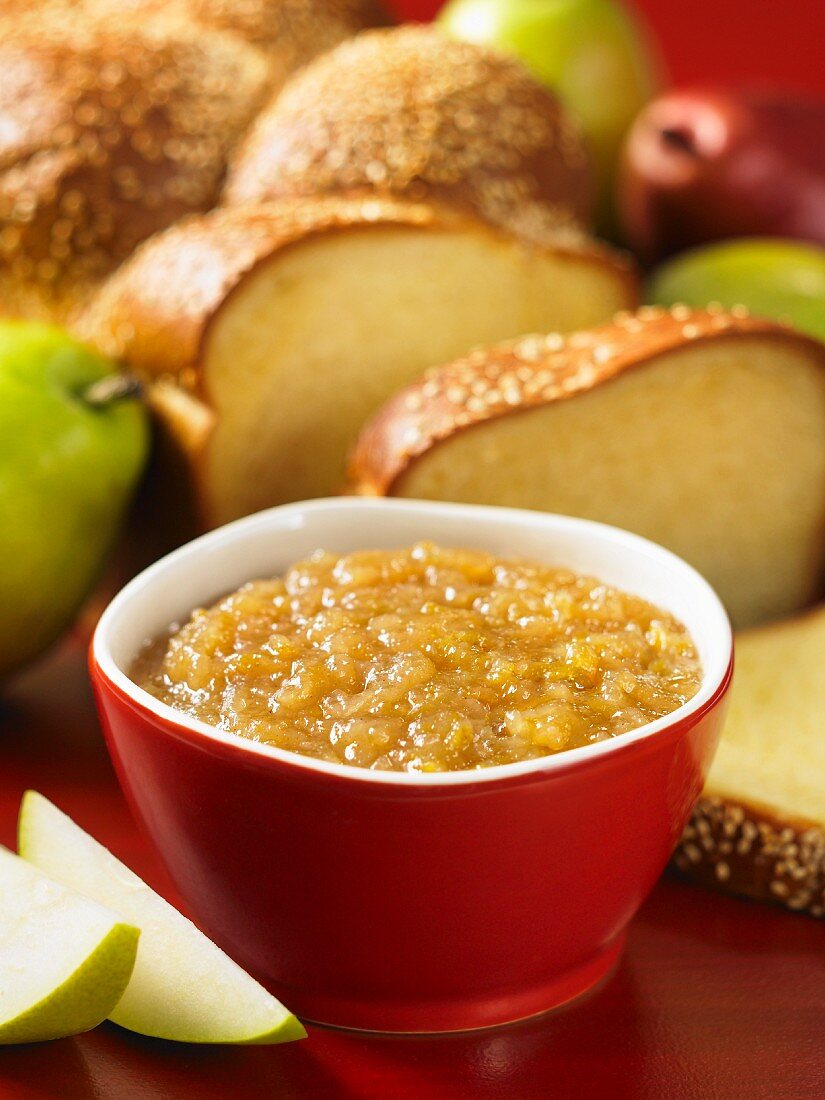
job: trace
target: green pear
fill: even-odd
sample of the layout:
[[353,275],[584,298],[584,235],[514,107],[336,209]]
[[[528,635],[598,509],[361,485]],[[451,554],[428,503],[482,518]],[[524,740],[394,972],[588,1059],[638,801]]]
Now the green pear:
[[648,286],[647,299],[650,303],[669,306],[679,303],[701,308],[712,302],[717,302],[727,308],[742,305],[756,315],[788,321],[799,329],[825,341],[825,249],[814,245],[773,238],[750,238],[732,240],[699,247],[676,257],[655,271]]
[[1,321],[0,326],[0,609],[0,675],[38,655],[68,626],[95,579],[116,534],[124,509],[145,462],[148,433],[144,408],[134,396],[123,396],[122,376],[113,375],[114,364],[82,346],[54,327],[19,321]]
[[30,790],[24,797],[19,820],[19,850],[22,856],[50,875],[88,897],[114,909],[141,929],[141,940],[133,976],[123,996],[108,1018],[123,1027],[148,1036],[195,1043],[278,1043],[306,1037],[301,1022],[184,917],[109,852],[44,797]]
[[662,65],[643,28],[621,0],[450,0],[437,18],[447,33],[457,38],[497,48],[518,56],[535,77],[549,86],[580,120],[594,156],[598,175],[601,226],[608,228],[612,223],[612,197],[617,161],[624,136],[637,113],[660,90]]
[[74,893],[0,845],[0,1043],[18,1043],[47,1040],[82,1033],[100,1024],[115,1008],[130,980],[137,953],[139,931],[108,909]]

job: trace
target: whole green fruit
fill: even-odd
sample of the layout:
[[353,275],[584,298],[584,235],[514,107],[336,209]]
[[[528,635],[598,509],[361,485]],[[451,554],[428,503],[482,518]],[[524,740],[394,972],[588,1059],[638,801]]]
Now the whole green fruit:
[[143,405],[134,398],[101,392],[101,380],[114,373],[114,364],[77,343],[57,328],[25,322],[0,321],[0,673],[7,672],[39,654],[68,626],[94,581],[117,532],[124,509],[143,466],[147,450],[148,430]]
[[623,138],[637,113],[660,90],[662,66],[659,57],[640,24],[619,0],[450,0],[438,16],[441,26],[455,38],[499,48],[518,57],[540,81],[548,85],[580,120],[597,164],[602,227],[611,221],[614,178]]
[[788,321],[799,329],[825,341],[825,248],[771,237],[734,240],[703,246],[677,256],[654,272],[648,285],[647,302],[669,306],[679,303],[701,308],[716,301],[727,309],[740,304],[756,315]]

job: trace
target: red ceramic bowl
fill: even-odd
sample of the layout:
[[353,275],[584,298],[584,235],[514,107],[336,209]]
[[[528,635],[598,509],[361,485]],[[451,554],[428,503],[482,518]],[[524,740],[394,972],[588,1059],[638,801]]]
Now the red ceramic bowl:
[[[474,1028],[516,1020],[559,1005],[588,989],[611,969],[622,947],[626,926],[664,868],[703,784],[718,737],[732,668],[732,639],[727,617],[714,592],[694,570],[665,550],[626,532],[580,520],[521,511],[417,502],[340,499],[285,506],[244,519],[198,539],[157,563],[130,583],[105,611],[92,642],[91,670],[110,751],[130,805],[158,850],[191,914],[210,936],[303,1018],[337,1025],[383,1031],[426,1032]],[[370,771],[322,762],[238,738],[175,712],[131,683],[126,671],[140,644],[189,612],[254,577],[275,574],[320,546],[335,551],[407,545],[420,538],[538,559],[588,572],[667,608],[686,623],[698,645],[704,666],[703,684],[694,699],[673,714],[621,737],[547,758],[475,771],[423,775]]]

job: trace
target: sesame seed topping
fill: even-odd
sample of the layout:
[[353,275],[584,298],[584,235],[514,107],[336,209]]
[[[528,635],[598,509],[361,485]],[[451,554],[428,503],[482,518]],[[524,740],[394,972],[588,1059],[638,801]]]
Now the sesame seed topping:
[[514,59],[474,44],[453,40],[428,27],[410,25],[362,33],[317,59],[291,79],[271,106],[261,114],[239,153],[226,188],[227,201],[235,203],[287,195],[333,194],[368,189],[422,199],[433,196],[476,213],[513,234],[539,243],[564,238],[575,244],[593,203],[588,159],[579,127],[565,114],[556,98]]
[[7,303],[36,295],[42,302],[41,312],[58,320],[82,304],[85,296],[145,238],[186,213],[208,209],[216,201],[229,151],[261,102],[267,87],[267,65],[262,55],[241,40],[171,21],[81,20],[58,4],[46,20],[36,14],[4,23],[0,37],[0,112],[11,138],[4,148],[0,177],[0,238],[4,243],[0,276]]
[[639,321],[646,322],[658,320],[665,315],[665,310],[657,306],[646,305],[639,308],[637,312],[636,316]]
[[604,363],[615,357],[620,352],[617,347],[609,345],[600,345],[594,349],[593,354],[594,360],[599,363]]
[[[825,831],[816,827],[799,830],[785,823],[777,823],[736,803],[729,803],[717,797],[704,797],[699,801],[674,859],[680,868],[704,879],[710,877],[717,883],[760,898],[767,897],[792,909],[825,916]],[[698,834],[711,837],[712,845],[699,847],[694,843]]]

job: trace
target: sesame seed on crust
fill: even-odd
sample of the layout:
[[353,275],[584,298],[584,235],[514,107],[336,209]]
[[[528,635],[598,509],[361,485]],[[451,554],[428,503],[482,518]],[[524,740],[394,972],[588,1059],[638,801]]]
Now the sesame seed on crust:
[[0,17],[37,14],[39,19],[53,20],[55,16],[99,20],[109,19],[170,17],[225,33],[256,47],[265,53],[270,67],[269,89],[279,89],[290,74],[313,58],[366,28],[390,25],[392,20],[380,0],[0,0]]
[[692,310],[680,304],[670,308],[644,306],[634,313],[623,312],[607,325],[574,334],[527,335],[486,349],[477,349],[460,360],[430,369],[423,377],[390,399],[364,427],[354,450],[349,473],[350,492],[367,495],[391,495],[398,480],[416,459],[460,430],[522,410],[534,408],[578,395],[655,357],[698,342],[754,335],[801,341],[822,352],[821,344],[780,324],[746,315]]
[[674,866],[693,880],[761,901],[771,901],[793,910],[821,918],[825,915],[825,830],[817,826],[783,820],[764,810],[759,810],[715,796],[705,796],[700,799],[674,856]]
[[267,65],[257,50],[224,34],[157,20],[144,28],[121,20],[107,24],[56,16],[45,22],[25,19],[0,21],[0,119],[0,309],[5,312],[65,321],[80,308],[94,287],[148,236],[186,214],[211,207],[216,200],[228,154],[266,94]]
[[593,195],[591,167],[579,129],[551,92],[538,83],[517,60],[473,44],[450,40],[436,30],[418,25],[366,32],[323,55],[293,77],[269,107],[263,111],[236,154],[223,197],[229,204],[296,195],[373,193],[452,203],[521,238],[542,242],[563,233],[576,235],[590,220]]
[[[388,25],[392,20],[380,0],[171,0],[188,15],[208,26],[236,34],[267,52],[282,79],[314,57],[366,28]],[[149,4],[169,10],[169,0],[127,0],[140,7]],[[91,0],[110,8],[121,0]]]

